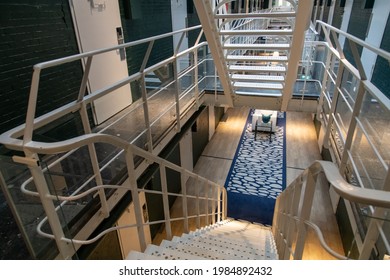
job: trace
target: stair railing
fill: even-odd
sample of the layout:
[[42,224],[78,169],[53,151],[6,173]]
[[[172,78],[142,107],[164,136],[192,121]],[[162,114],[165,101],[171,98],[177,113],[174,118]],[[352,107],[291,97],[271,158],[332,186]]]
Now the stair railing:
[[[86,190],[81,190],[68,196],[53,194],[49,189],[48,183],[40,166],[39,162],[26,158],[14,158],[19,162],[23,162],[28,165],[33,176],[37,192],[27,189],[27,183],[22,186],[23,193],[40,198],[46,212],[46,217],[40,221],[37,227],[39,235],[56,241],[60,254],[60,258],[68,259],[77,254],[77,249],[84,245],[90,244],[97,241],[109,232],[127,228],[137,228],[139,245],[142,251],[146,249],[147,244],[144,227],[159,224],[165,227],[166,239],[170,240],[172,236],[171,224],[181,220],[184,224],[184,231],[189,233],[189,223],[190,219],[196,219],[196,229],[226,219],[227,203],[227,197],[225,188],[213,182],[138,147],[129,143],[118,137],[109,135],[92,133],[64,141],[52,143],[29,142],[25,147],[33,153],[46,154],[52,154],[63,153],[93,144],[102,143],[112,145],[123,151],[127,165],[127,180],[121,185],[97,185]],[[62,212],[66,211],[68,203],[109,189],[127,191],[131,193],[135,213],[136,223],[111,227],[102,231],[91,238],[79,239],[76,232],[75,237],[70,237],[63,229],[63,225],[60,220]],[[135,159],[139,160],[139,156],[150,165],[157,164],[160,174],[161,191],[142,188],[137,181],[137,177],[135,165]],[[162,195],[164,219],[151,221],[145,218],[144,206],[140,204],[140,193]],[[168,169],[178,172],[181,178],[181,192],[177,193],[169,190],[166,173]],[[183,214],[179,217],[170,217],[170,197],[181,198]],[[109,216],[112,209],[104,209],[105,200],[100,199],[101,206],[98,210],[101,214]],[[187,200],[195,200],[195,213],[190,213],[187,204]],[[188,180],[192,180],[191,185],[196,189],[187,189]],[[51,232],[47,232],[43,228],[49,222]]]
[[[325,161],[316,161],[292,182],[280,195],[276,201],[272,229],[274,236],[280,259],[302,259],[307,233],[309,227],[313,229],[317,235],[322,246],[325,250],[337,259],[347,259],[347,257],[336,252],[327,244],[320,228],[310,219],[313,203],[314,193],[316,189],[317,178],[320,173],[324,174],[327,181],[337,194],[342,198],[351,202],[359,203],[372,206],[383,211],[390,209],[390,192],[379,190],[365,189],[354,186],[346,182],[339,172],[335,164]],[[366,250],[370,251],[375,248],[375,241],[370,234],[365,237],[372,242],[365,242],[362,251]],[[382,229],[383,221],[375,224],[379,231]],[[387,247],[387,254],[390,250]]]
[[[192,31],[201,30],[201,25],[189,28],[107,48],[40,63],[34,66],[26,123],[8,131],[0,135],[0,143],[5,145],[8,149],[23,152],[25,156],[14,156],[13,161],[29,168],[26,181],[22,185],[24,194],[41,198],[34,201],[42,208],[34,222],[40,221],[40,234],[56,241],[59,258],[72,258],[83,243],[104,219],[109,217],[110,213],[124,195],[132,190],[134,199],[138,196],[134,181],[131,185],[129,181],[140,176],[150,164],[159,162],[160,170],[172,169],[182,174],[182,186],[190,178],[215,190],[209,196],[184,194],[187,198],[205,202],[197,213],[182,217],[186,222],[193,217],[202,218],[211,222],[226,215],[226,206],[221,205],[221,199],[217,200],[214,196],[225,197],[223,189],[216,187],[213,183],[181,169],[177,170],[169,162],[160,162],[154,157],[147,154],[143,149],[154,155],[158,154],[181,128],[181,123],[186,122],[199,107],[201,96],[196,89],[203,78],[195,75],[192,83],[183,91],[180,85],[184,84],[180,78],[197,72],[197,68],[205,59],[198,59],[199,50],[208,44],[198,40],[196,45],[150,67],[146,67],[151,51],[146,52],[140,71],[110,85],[86,95],[86,87],[93,58],[103,53],[112,52],[125,48],[129,48],[146,43],[150,51],[155,41]],[[111,125],[125,117],[132,117],[141,112],[145,117],[145,123],[134,139],[115,139],[108,135],[110,127],[91,129],[87,108],[96,100],[127,84],[141,81],[142,99],[134,102],[126,112],[114,120]],[[45,69],[77,61],[85,61],[85,69],[76,100],[36,118],[40,80]],[[34,141],[33,135],[38,129],[46,126],[69,114],[79,114],[85,135],[59,142],[47,143]],[[52,170],[61,166],[74,153],[83,149],[86,158],[79,158],[80,163],[87,165],[84,181],[67,192],[69,197],[56,190]],[[145,87],[145,75],[149,73],[176,63],[183,56],[194,56],[193,63],[184,70],[176,69],[175,79],[162,84],[158,90],[148,93]],[[153,119],[146,119],[150,114],[147,103],[161,91],[176,89],[174,95],[176,101],[165,108],[160,108],[162,113]],[[85,203],[94,202],[98,210],[91,209],[92,214],[87,223],[73,228],[68,227],[69,219],[74,213],[66,213],[66,208],[72,208],[74,204],[83,209],[88,208]],[[121,170],[131,167],[134,176],[120,186],[109,185],[102,173],[117,172],[114,168],[106,168],[109,164],[116,165],[117,161]],[[107,162],[100,159],[97,149],[100,144],[109,145],[112,158]],[[169,115],[170,123],[168,127],[161,127],[163,140],[156,138],[156,128],[162,118]],[[142,226],[133,225],[139,229],[141,248],[145,247]],[[210,209],[214,203],[218,213],[218,218],[203,209]],[[35,241],[36,236],[26,235],[27,243]],[[138,160],[136,169],[130,154],[134,153]],[[35,244],[30,246],[33,254],[37,254]],[[43,229],[49,226],[51,233],[45,233]],[[173,195],[168,189],[164,197]],[[47,160],[49,154],[58,156]],[[60,182],[64,187],[68,187],[67,182]],[[138,220],[143,216],[138,212]],[[74,201],[84,199],[83,203]],[[22,224],[23,228],[31,226]],[[164,209],[170,209],[165,204]],[[166,220],[173,221],[168,216]],[[139,209],[135,202],[135,209]],[[170,227],[167,221],[166,228]],[[98,133],[92,133],[92,129]],[[150,190],[142,190],[150,193]]]

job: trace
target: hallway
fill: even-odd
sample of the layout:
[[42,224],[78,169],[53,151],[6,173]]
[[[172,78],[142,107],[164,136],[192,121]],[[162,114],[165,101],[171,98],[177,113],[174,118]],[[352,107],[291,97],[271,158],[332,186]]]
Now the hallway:
[[[194,169],[194,173],[198,174],[219,184],[224,185],[231,165],[249,112],[249,108],[229,108],[219,124],[214,135],[204,150]],[[292,181],[306,168],[314,161],[321,158],[317,143],[315,130],[311,114],[296,112],[287,112],[286,137],[287,141],[287,185]],[[324,236],[330,247],[343,254],[342,244],[339,235],[335,217],[332,212],[331,208],[326,184],[318,184],[315,194],[315,200],[313,204],[317,207],[312,212],[311,220],[316,222],[323,231]],[[334,259],[320,247],[319,243],[313,233],[309,231],[308,236],[309,239],[304,252],[303,259]],[[172,218],[177,213],[181,213],[182,209],[180,198],[177,200],[171,209]],[[172,229],[173,235],[180,235],[183,230],[183,226],[181,222],[176,222]],[[153,243],[158,245],[164,237],[164,232],[156,236]],[[195,229],[195,220],[190,226],[190,230]],[[193,188],[187,184],[188,192]],[[189,209],[194,208],[189,205]]]

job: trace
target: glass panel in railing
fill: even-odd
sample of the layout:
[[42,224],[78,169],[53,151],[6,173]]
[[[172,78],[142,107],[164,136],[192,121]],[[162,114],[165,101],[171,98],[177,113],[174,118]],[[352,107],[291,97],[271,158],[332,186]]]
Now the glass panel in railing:
[[[76,113],[69,113],[55,120],[53,120],[48,124],[34,130],[33,135],[33,140],[36,141],[48,143],[66,140],[74,137],[82,135],[85,133],[82,125],[82,121],[80,117],[80,114]],[[87,108],[88,113],[92,113],[91,112],[90,108]]]
[[193,54],[191,53],[187,53],[178,57],[177,58],[177,67],[178,73],[181,73],[190,67],[194,64],[193,61]]
[[[122,181],[124,175],[126,175],[126,161],[125,157],[124,150],[115,147],[110,144],[100,143],[95,144],[97,156],[99,160],[99,165],[101,172],[102,179],[104,184],[117,185]],[[107,193],[108,197],[110,195]]]
[[200,62],[207,58],[208,52],[208,47],[209,46],[205,45],[200,47],[196,50],[198,58],[198,62]]
[[337,103],[334,115],[336,123],[337,123],[338,129],[341,134],[343,139],[346,139],[351,120],[352,116],[352,111],[354,110],[350,107],[348,102],[347,101],[348,99],[341,91],[337,99]]
[[195,72],[193,68],[192,70],[188,71],[187,71],[181,75],[180,76],[178,79],[179,91],[180,96],[194,86],[194,78]]
[[328,77],[324,91],[324,93],[326,96],[329,102],[332,102],[334,94],[335,85],[334,80],[333,80],[329,77]]
[[160,67],[159,68],[152,71],[147,72],[145,75],[145,83],[148,96],[153,95],[154,93],[173,81],[174,77],[174,70],[173,63],[169,63]]
[[[9,248],[2,248],[3,255],[6,255],[8,249],[11,248],[15,251],[12,253],[12,259],[47,259],[57,255],[58,251],[56,248],[55,242],[43,237],[39,236],[37,232],[37,226],[44,216],[44,210],[39,197],[26,194],[22,192],[21,187],[24,183],[29,190],[36,192],[35,184],[31,179],[31,174],[27,166],[13,162],[12,158],[7,156],[0,156],[0,173],[4,180],[3,194],[7,197],[8,206],[5,202],[3,207],[9,207],[12,211],[2,211],[3,215],[1,221],[1,232],[8,236],[8,244],[1,244],[2,247],[6,246]],[[27,245],[28,251],[24,250],[23,241]],[[48,247],[52,249],[49,253],[47,250]],[[13,255],[17,252],[17,256]]]
[[198,69],[198,84],[199,92],[201,93],[205,88],[206,68],[206,61],[204,60],[200,61],[199,60]]
[[187,108],[191,105],[194,100],[195,94],[195,88],[196,87],[192,86],[183,93],[180,97],[180,102],[179,100],[180,108],[180,114],[184,113]]
[[351,107],[353,107],[355,103],[358,86],[357,81],[358,81],[355,77],[348,69],[344,69],[342,80],[340,85],[340,89],[344,96],[345,96],[345,100],[348,102]]
[[354,135],[350,152],[351,154],[350,156],[351,164],[354,168],[357,178],[356,178],[360,186],[365,188],[376,189],[382,189],[384,181],[387,171],[385,165],[386,165],[378,155],[378,151],[376,149],[372,144],[364,130],[363,131],[359,124],[356,128]]
[[[367,238],[375,240],[374,245],[372,249],[370,254],[369,259],[379,260],[383,260],[385,254],[389,254],[390,250],[389,243],[390,245],[390,210],[388,209],[375,208],[371,206],[360,204],[353,204],[352,206],[354,210],[357,225],[360,230],[359,232],[361,239]],[[370,227],[376,230],[380,233],[377,235],[368,236],[370,233]]]
[[176,107],[175,103],[170,104],[172,105],[167,106],[163,106],[159,111],[159,115],[155,120],[151,121],[150,125],[152,137],[153,145],[155,145],[161,140],[164,135],[172,126],[176,121]]
[[[97,133],[98,132],[111,135],[119,137],[125,140],[130,143],[137,142],[137,146],[144,148],[147,142],[146,137],[146,129],[147,127],[145,121],[144,109],[144,105],[142,101],[139,96],[137,101],[133,102],[134,103],[118,114],[94,129]],[[138,80],[131,83],[132,92],[134,93],[133,97],[136,97],[137,89],[141,84]],[[113,151],[116,149],[112,146],[111,149]]]
[[[73,101],[77,100],[78,95],[83,74],[82,66],[80,60],[75,61],[48,68],[42,70],[39,80],[39,85],[36,112],[35,118],[37,117],[61,107]],[[50,98],[50,102],[46,102],[48,97]]]
[[345,140],[344,135],[340,132],[340,128],[338,124],[334,121],[331,126],[331,137],[334,148],[335,154],[337,158],[337,159],[339,162],[341,158],[344,151],[345,144]]
[[148,96],[148,101],[147,103],[148,107],[149,119],[151,123],[155,122],[161,115],[165,113],[166,109],[174,105],[176,101],[177,90],[176,88],[176,84],[174,81],[157,88],[152,94]]
[[330,70],[329,68],[330,73],[334,80],[335,78],[336,80],[337,76],[338,70],[340,62],[338,58],[337,59],[336,55],[331,54],[331,61]]
[[367,91],[364,96],[362,108],[360,114],[358,118],[360,122],[367,134],[367,136],[372,143],[376,150],[378,154],[388,166],[390,162],[390,143],[389,139],[390,135],[390,110],[385,106],[376,98]]

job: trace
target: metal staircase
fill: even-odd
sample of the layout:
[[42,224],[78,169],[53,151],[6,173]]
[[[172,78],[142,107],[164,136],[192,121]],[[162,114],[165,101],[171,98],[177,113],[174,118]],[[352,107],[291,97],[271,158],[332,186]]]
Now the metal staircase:
[[[244,12],[239,6],[239,1],[228,0],[206,1],[194,0],[196,7],[219,74],[227,104],[235,106],[256,106],[260,108],[279,110],[287,110],[288,102],[282,99],[291,99],[291,92],[296,78],[296,74],[304,37],[299,36],[294,40],[295,34],[305,33],[308,17],[302,15],[309,13],[310,5],[306,4],[305,9],[301,9],[299,17],[297,1],[289,1],[292,5],[285,7],[273,7],[269,9],[260,9],[247,5]],[[299,58],[295,52],[293,60],[290,53],[293,48],[298,48]],[[259,98],[247,98],[255,96]]]
[[154,259],[187,260],[198,259],[227,260],[243,260],[247,259],[258,260],[264,260],[278,259],[277,251],[273,235],[269,227],[250,223],[245,221],[240,221],[227,219],[215,224],[207,226],[187,234],[182,234],[181,237],[174,237],[171,241],[163,240],[159,246],[150,244],[143,253],[135,251],[130,252],[126,259],[138,260],[147,259],[147,260]]

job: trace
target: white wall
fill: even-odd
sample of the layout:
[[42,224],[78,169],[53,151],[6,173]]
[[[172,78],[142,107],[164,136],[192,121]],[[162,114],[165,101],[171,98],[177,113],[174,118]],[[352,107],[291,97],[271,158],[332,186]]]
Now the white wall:
[[[387,0],[376,0],[373,8],[372,13],[371,26],[370,24],[368,35],[365,41],[371,45],[379,48],[383,37],[386,26],[386,23],[389,16],[390,10],[390,2]],[[368,49],[363,49],[362,56],[362,61],[367,77],[367,79],[371,79],[374,68],[376,63],[377,55],[372,52],[367,50]]]

